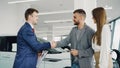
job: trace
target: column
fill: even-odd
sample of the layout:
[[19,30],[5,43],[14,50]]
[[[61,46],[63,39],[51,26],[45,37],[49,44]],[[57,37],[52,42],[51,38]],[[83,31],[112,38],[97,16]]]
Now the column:
[[48,27],[47,38],[48,41],[52,41],[53,39],[53,25],[49,25]]

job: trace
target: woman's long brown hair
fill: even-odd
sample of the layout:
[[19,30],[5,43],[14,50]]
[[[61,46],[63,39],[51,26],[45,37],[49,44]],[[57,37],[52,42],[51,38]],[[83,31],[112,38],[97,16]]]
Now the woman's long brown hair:
[[97,30],[94,35],[93,38],[93,42],[94,44],[96,40],[97,45],[101,45],[101,34],[103,26],[106,22],[106,14],[105,9],[101,7],[98,7],[92,10],[93,19],[94,17],[96,25],[97,26]]

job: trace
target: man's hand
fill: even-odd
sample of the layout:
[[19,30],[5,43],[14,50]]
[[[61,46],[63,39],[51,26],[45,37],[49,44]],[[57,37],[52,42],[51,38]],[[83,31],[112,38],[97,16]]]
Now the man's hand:
[[51,48],[55,48],[57,45],[58,44],[54,41],[52,41],[51,44]]
[[73,56],[78,56],[78,50],[74,49],[70,49],[72,50],[70,51]]
[[42,53],[40,51],[38,54],[38,57],[40,57]]

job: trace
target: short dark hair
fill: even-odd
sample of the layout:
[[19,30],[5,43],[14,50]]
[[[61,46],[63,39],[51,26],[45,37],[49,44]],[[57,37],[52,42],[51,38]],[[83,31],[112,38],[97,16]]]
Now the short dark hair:
[[82,9],[77,9],[72,13],[77,13],[82,14],[85,18],[86,16],[86,12]]
[[39,12],[37,9],[32,8],[28,8],[25,12],[25,19],[28,20],[28,16],[30,15],[34,12],[40,13]]

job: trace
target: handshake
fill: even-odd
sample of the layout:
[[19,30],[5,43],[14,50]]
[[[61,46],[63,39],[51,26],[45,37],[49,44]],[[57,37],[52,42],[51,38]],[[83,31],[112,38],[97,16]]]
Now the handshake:
[[51,48],[55,48],[57,46],[57,42],[53,41],[51,41],[50,44],[51,44]]
[[[57,46],[57,42],[55,41],[51,41],[50,43],[51,47],[51,48],[55,48]],[[42,39],[37,37],[37,40],[41,43],[49,42],[49,41]]]

